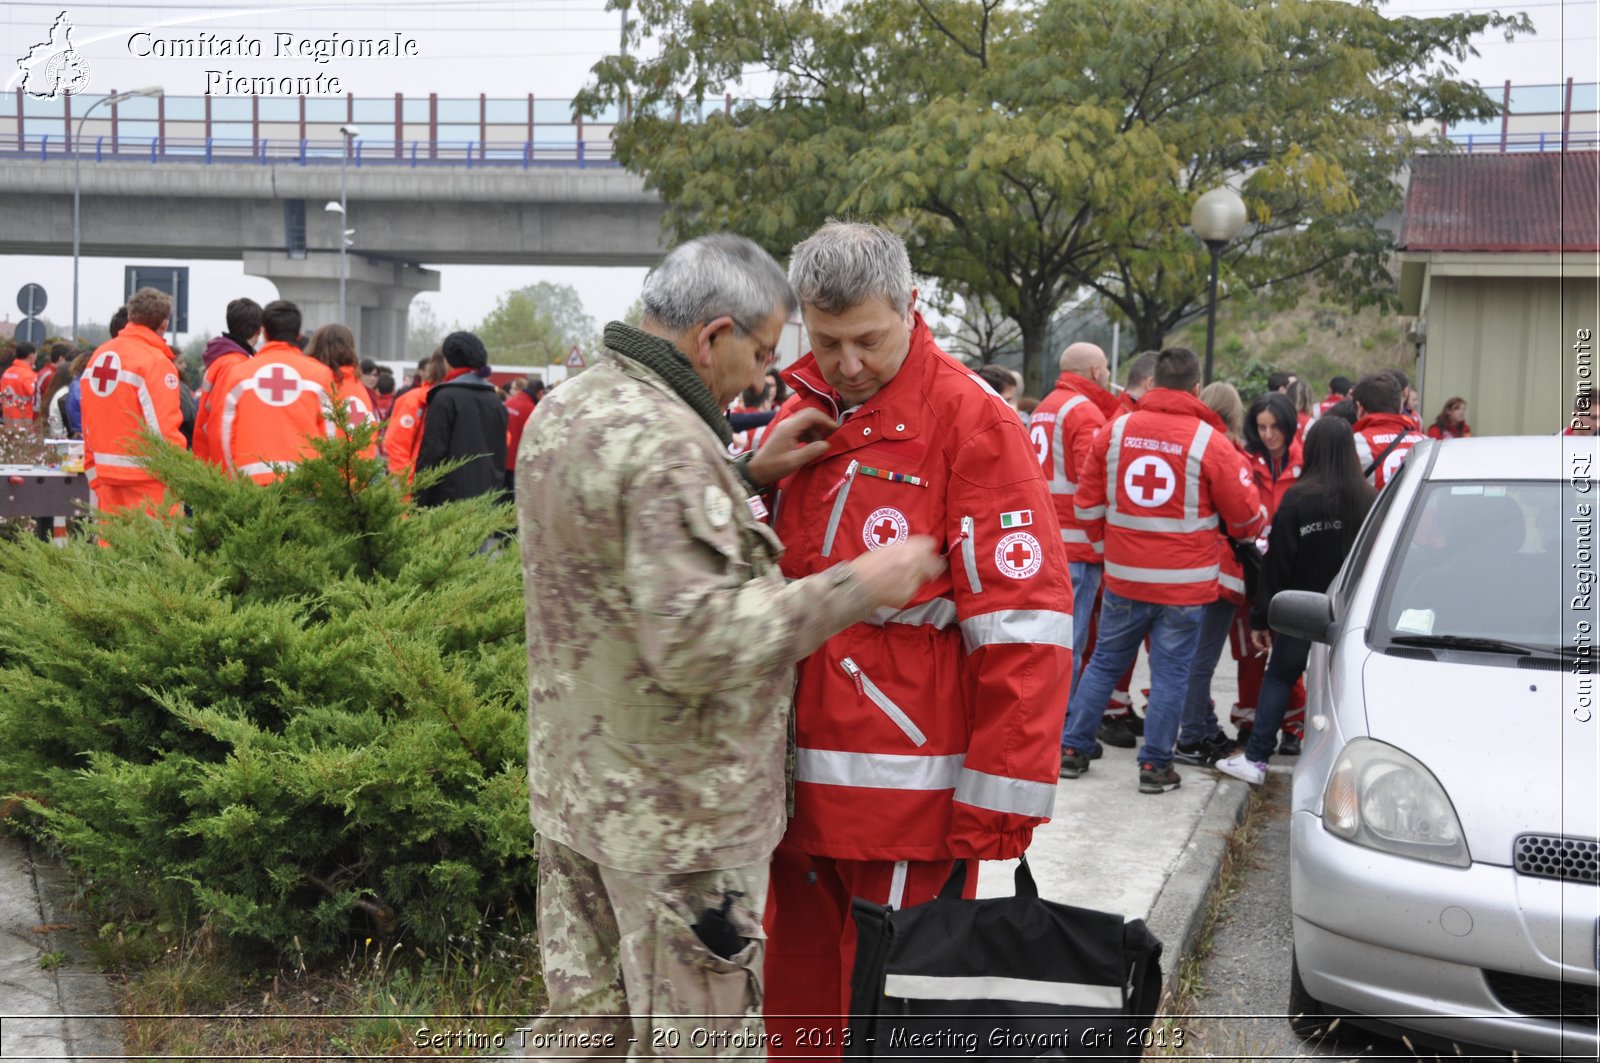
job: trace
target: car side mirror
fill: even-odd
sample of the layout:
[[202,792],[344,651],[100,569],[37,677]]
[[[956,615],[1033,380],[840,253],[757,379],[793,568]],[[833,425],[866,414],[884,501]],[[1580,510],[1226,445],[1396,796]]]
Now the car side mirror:
[[1275,631],[1312,642],[1331,644],[1338,634],[1338,625],[1335,620],[1332,599],[1325,593],[1287,589],[1275,595],[1269,604],[1269,625]]

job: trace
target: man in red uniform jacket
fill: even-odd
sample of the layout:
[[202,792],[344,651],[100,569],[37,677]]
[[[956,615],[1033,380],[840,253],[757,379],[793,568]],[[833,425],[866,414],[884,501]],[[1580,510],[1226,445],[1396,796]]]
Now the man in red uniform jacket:
[[1157,794],[1176,788],[1180,779],[1171,765],[1204,607],[1219,598],[1216,534],[1220,522],[1234,539],[1254,538],[1267,520],[1245,460],[1229,440],[1222,420],[1198,399],[1201,372],[1194,353],[1177,347],[1159,354],[1152,389],[1139,402],[1137,411],[1116,419],[1097,433],[1078,482],[1076,514],[1093,541],[1104,541],[1104,587],[1096,649],[1072,696],[1062,750],[1062,775],[1072,779],[1089,770],[1089,757],[1111,688],[1149,634],[1151,684],[1139,770],[1139,792]]
[[15,348],[12,362],[0,376],[0,414],[7,425],[18,425],[30,423],[33,417],[33,406],[32,399],[36,376],[33,364],[36,349],[32,343],[18,342]]
[[1102,581],[1102,544],[1091,541],[1074,514],[1078,472],[1089,451],[1096,431],[1109,420],[1125,411],[1120,399],[1105,388],[1110,376],[1106,353],[1094,343],[1076,342],[1063,349],[1059,361],[1060,374],[1054,388],[1030,416],[1030,435],[1053,501],[1070,570],[1073,593],[1073,681],[1081,674],[1094,606]]
[[81,394],[85,473],[98,508],[109,513],[139,507],[157,513],[164,493],[163,485],[137,464],[136,454],[140,433],[148,426],[179,447],[184,445],[178,376],[170,346],[163,339],[172,305],[170,296],[156,289],[143,287],[128,300],[128,324],[95,351],[82,375]]
[[1353,427],[1357,457],[1364,473],[1371,465],[1372,471],[1367,477],[1379,491],[1394,477],[1412,447],[1424,437],[1417,431],[1414,419],[1401,411],[1403,388],[1388,372],[1366,376],[1353,388],[1352,397],[1356,404],[1358,417]]
[[333,421],[334,378],[329,368],[304,354],[295,343],[300,334],[301,312],[294,303],[277,299],[262,308],[262,329],[267,342],[249,360],[241,360],[224,371],[217,381],[211,398],[217,409],[211,442],[226,468],[263,484],[271,483],[315,452],[309,441],[318,435],[330,437],[338,430]]
[[[842,421],[825,456],[783,480],[773,503],[775,529],[785,543],[784,575],[799,579],[919,534],[945,542],[951,566],[900,610],[884,610],[834,636],[799,665],[795,698],[796,776],[794,816],[774,858],[769,902],[766,1015],[785,1052],[837,1057],[842,1041],[839,1023],[817,1018],[847,1013],[855,943],[852,896],[901,907],[932,900],[958,861],[1017,857],[1053,810],[1060,726],[1070,681],[1072,631],[1070,579],[1050,496],[1021,422],[990,388],[939,348],[916,310],[909,261],[901,239],[874,226],[831,222],[793,249],[790,272],[813,349],[784,375],[796,394],[782,416],[812,407]],[[824,1035],[801,1040],[797,1031],[820,1027]]]

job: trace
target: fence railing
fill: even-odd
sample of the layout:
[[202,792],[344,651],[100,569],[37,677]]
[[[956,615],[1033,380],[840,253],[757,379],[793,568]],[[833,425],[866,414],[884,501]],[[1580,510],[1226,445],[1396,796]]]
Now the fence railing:
[[1451,133],[1446,137],[1466,153],[1501,153],[1563,151],[1587,151],[1600,149],[1600,131],[1553,131],[1502,133],[1496,132]]
[[[472,168],[617,167],[609,138],[603,140],[498,142],[458,141],[352,141],[349,160],[350,167],[421,168],[443,166]],[[278,139],[119,137],[85,135],[81,144],[83,162],[293,165],[310,166],[340,165],[343,141]],[[44,134],[37,136],[0,135],[0,157],[42,160],[71,160],[74,154],[65,136]]]

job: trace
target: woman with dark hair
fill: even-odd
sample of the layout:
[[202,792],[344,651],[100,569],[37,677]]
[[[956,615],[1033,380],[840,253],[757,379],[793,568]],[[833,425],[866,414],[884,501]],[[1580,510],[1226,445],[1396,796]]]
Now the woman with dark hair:
[[[1270,392],[1255,400],[1246,411],[1243,428],[1245,449],[1249,457],[1258,494],[1267,512],[1269,526],[1284,496],[1301,472],[1301,441],[1297,438],[1298,418],[1292,401],[1282,393]],[[1250,644],[1247,606],[1240,608],[1230,634],[1230,645],[1237,664],[1238,699],[1230,715],[1241,744],[1249,737],[1267,661],[1264,653],[1256,651]],[[1294,755],[1303,732],[1303,688],[1296,687],[1295,705],[1289,720],[1283,755]],[[1246,592],[1253,595],[1255,588],[1252,581]],[[1253,580],[1254,570],[1246,573]]]
[[[335,402],[344,404],[344,416],[347,427],[357,427],[377,419],[371,407],[371,395],[360,377],[360,360],[351,330],[341,324],[327,324],[316,329],[306,345],[305,354],[329,367],[334,376],[335,394],[329,397]],[[361,457],[370,460],[376,459],[377,440],[375,436],[361,452]]]
[[1307,432],[1302,476],[1286,495],[1273,522],[1250,621],[1252,644],[1270,655],[1256,710],[1255,725],[1244,751],[1216,764],[1219,771],[1253,784],[1262,784],[1292,689],[1305,671],[1311,643],[1305,640],[1269,631],[1267,621],[1271,599],[1282,590],[1326,591],[1348,555],[1361,524],[1376,497],[1375,489],[1366,482],[1356,457],[1352,429],[1343,419],[1322,417]]
[[1447,401],[1433,424],[1428,427],[1426,435],[1430,438],[1439,440],[1470,437],[1472,433],[1470,426],[1466,420],[1465,412],[1467,404],[1465,398],[1453,397]]

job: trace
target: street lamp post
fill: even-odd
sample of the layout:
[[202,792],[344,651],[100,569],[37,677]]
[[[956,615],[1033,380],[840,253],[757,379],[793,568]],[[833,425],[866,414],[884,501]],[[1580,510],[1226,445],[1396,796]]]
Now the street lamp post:
[[1193,230],[1206,244],[1210,252],[1210,264],[1206,343],[1203,382],[1208,384],[1212,381],[1214,350],[1217,291],[1220,257],[1223,250],[1241,231],[1247,219],[1247,211],[1242,199],[1230,189],[1224,186],[1208,191],[1197,200],[1192,210],[1191,225]]
[[162,96],[164,91],[160,86],[149,86],[140,89],[110,95],[102,98],[89,106],[78,122],[71,146],[74,158],[74,186],[72,226],[73,284],[72,307],[72,337],[74,342],[78,341],[79,321],[80,206],[81,194],[81,140],[83,127],[87,119],[97,107],[107,103],[114,104],[133,97]]
[[337,205],[330,203],[325,209],[337,212],[340,218],[339,251],[339,324],[346,324],[346,306],[347,248],[354,230],[348,228],[347,195],[347,170],[352,141],[360,135],[359,127],[350,124],[340,126],[343,143],[340,174],[340,198]]

